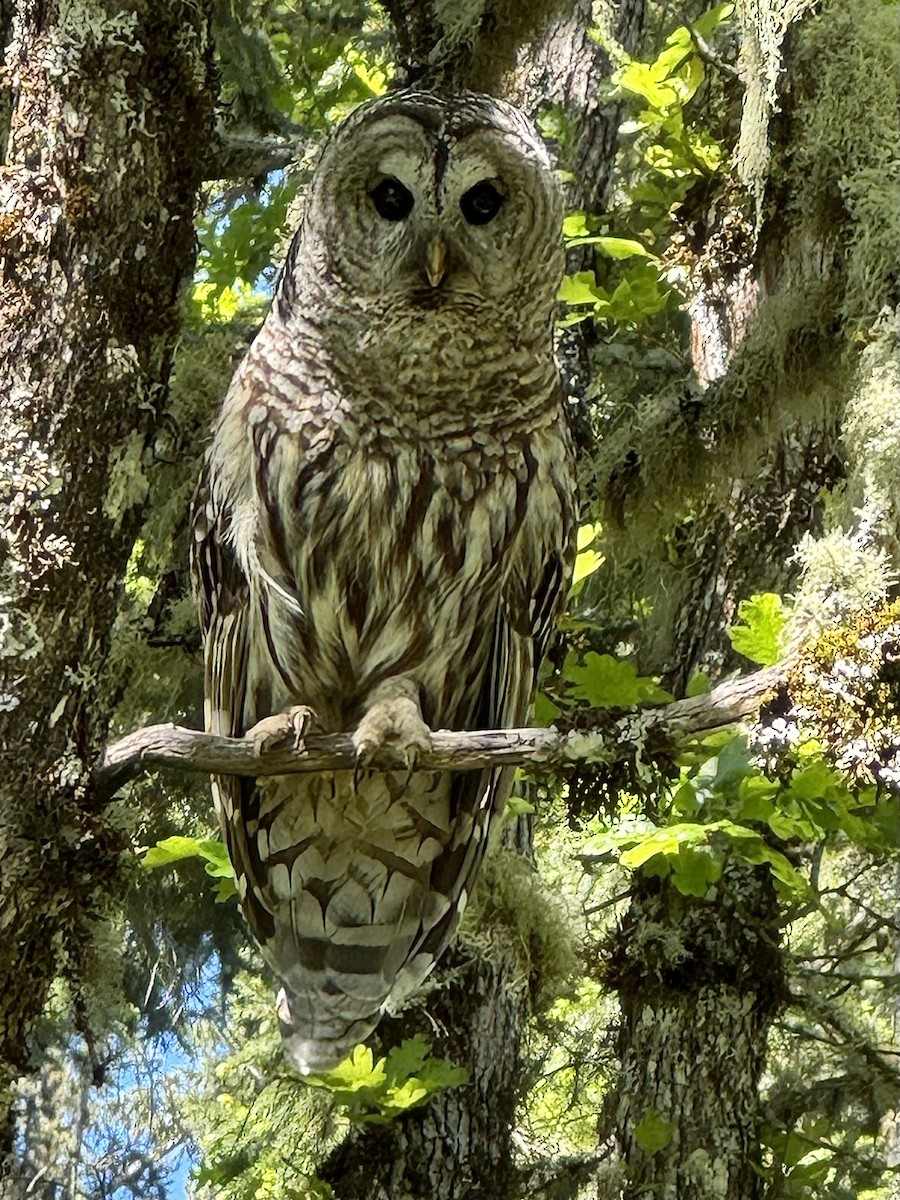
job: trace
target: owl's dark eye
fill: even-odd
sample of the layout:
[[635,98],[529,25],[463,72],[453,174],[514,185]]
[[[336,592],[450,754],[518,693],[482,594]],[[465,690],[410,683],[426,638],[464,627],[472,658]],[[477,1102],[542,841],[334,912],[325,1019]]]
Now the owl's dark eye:
[[387,177],[377,184],[370,194],[376,210],[381,217],[389,221],[395,222],[404,220],[412,210],[414,203],[414,196],[398,179]]
[[496,216],[504,202],[505,198],[491,182],[485,180],[476,184],[463,195],[460,201],[460,207],[464,218],[469,224],[479,226],[486,225]]

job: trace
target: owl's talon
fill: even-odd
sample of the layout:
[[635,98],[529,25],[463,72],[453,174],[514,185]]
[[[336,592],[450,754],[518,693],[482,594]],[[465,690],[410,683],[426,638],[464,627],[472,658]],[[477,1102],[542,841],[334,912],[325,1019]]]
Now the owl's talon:
[[256,756],[260,756],[266,752],[289,741],[295,750],[303,750],[306,730],[317,719],[313,709],[305,705],[296,705],[282,712],[263,718],[246,732],[245,738],[252,742]]
[[376,702],[365,714],[353,735],[353,741],[356,753],[356,768],[354,774],[354,787],[358,786],[361,775],[377,758],[382,766],[396,764],[406,770],[406,785],[417,768],[419,757],[432,749],[431,731],[422,719],[417,702],[404,695]]

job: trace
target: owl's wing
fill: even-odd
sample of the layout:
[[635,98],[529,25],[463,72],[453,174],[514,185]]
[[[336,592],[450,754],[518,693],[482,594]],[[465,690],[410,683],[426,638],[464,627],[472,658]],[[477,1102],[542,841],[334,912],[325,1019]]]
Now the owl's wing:
[[[195,497],[191,559],[192,582],[203,634],[204,660],[205,725],[208,732],[239,738],[256,718],[248,709],[248,683],[251,652],[250,585],[227,536],[229,515],[215,497],[206,465]],[[217,814],[239,887],[244,914],[258,939],[271,933],[271,918],[257,900],[257,890],[265,885],[265,871],[254,839],[249,836],[246,808],[255,786],[252,780],[231,776],[212,776],[212,792]]]
[[249,583],[227,538],[225,515],[214,499],[207,465],[203,470],[194,503],[191,572],[194,594],[199,613],[204,645],[205,703],[206,727],[208,731],[227,736],[240,736],[244,730],[244,714],[248,669]]
[[[534,561],[527,555],[521,556],[509,573],[494,622],[490,652],[473,724],[474,728],[499,729],[520,727],[528,717],[540,665],[550,644],[556,618],[563,605],[571,573],[573,554],[574,509],[570,495],[563,492],[559,525],[553,547]],[[411,952],[408,974],[398,982],[400,993],[417,984],[446,948],[453,935],[486,849],[491,818],[502,810],[512,790],[514,768],[498,768],[455,774],[452,787],[451,811],[456,817],[452,836],[432,866],[430,889],[445,896],[449,904],[443,916],[423,934]]]

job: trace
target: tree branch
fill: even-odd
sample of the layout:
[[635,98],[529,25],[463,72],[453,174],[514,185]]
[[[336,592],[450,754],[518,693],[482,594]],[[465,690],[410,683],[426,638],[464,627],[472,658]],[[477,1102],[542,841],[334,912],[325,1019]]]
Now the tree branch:
[[518,1176],[519,1194],[531,1196],[537,1200],[572,1200],[580,1194],[585,1186],[595,1180],[597,1170],[610,1156],[609,1151],[605,1149],[595,1152],[540,1160],[523,1167]]
[[[434,732],[432,751],[419,757],[417,769],[475,770],[490,766],[529,765],[556,768],[579,761],[612,763],[640,755],[646,757],[753,716],[784,678],[784,663],[722,684],[712,692],[659,707],[621,713],[595,709],[596,724],[589,728],[564,731],[540,728]],[[93,776],[98,797],[110,797],[127,781],[150,769],[162,767],[197,772],[257,777],[270,775],[355,769],[356,761],[351,734],[307,734],[301,746],[277,746],[259,754],[250,739],[219,736],[170,724],[144,727],[108,746]],[[375,765],[397,767],[395,762],[380,759]]]
[[309,130],[300,125],[290,125],[280,134],[263,134],[248,128],[233,129],[218,127],[207,155],[204,176],[205,180],[252,180],[265,179],[272,171],[283,169],[303,156],[313,138]]

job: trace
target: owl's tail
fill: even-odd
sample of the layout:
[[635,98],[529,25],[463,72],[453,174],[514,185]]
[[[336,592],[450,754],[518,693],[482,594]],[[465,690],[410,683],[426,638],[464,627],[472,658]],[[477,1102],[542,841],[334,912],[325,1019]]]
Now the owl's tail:
[[365,1041],[381,1020],[383,1010],[381,1006],[368,1015],[347,1019],[346,1012],[339,1016],[322,1012],[321,999],[313,1005],[310,997],[293,992],[285,985],[279,991],[276,1002],[276,1009],[285,1050],[293,1065],[303,1075],[320,1074],[331,1070],[347,1057],[358,1043]]

